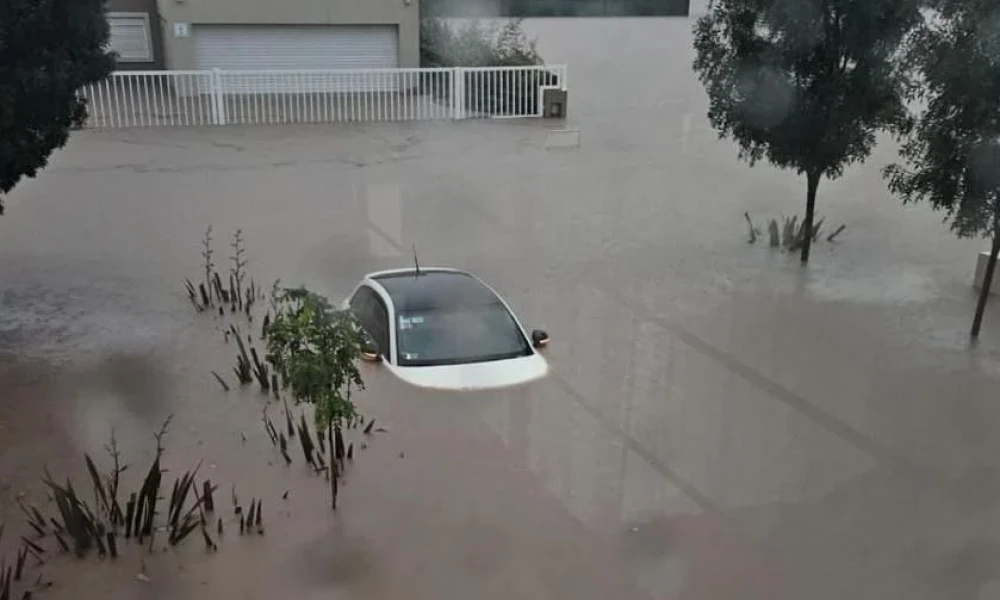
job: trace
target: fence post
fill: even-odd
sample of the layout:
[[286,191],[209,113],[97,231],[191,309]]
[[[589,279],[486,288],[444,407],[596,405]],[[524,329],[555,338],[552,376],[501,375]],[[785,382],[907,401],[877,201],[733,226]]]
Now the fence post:
[[533,71],[533,75],[532,79],[535,90],[536,100],[536,112],[535,117],[544,117],[545,108],[544,105],[544,91],[547,86],[546,74],[549,73],[544,65],[541,67],[532,67]]
[[227,125],[227,119],[224,92],[224,82],[221,70],[217,68],[212,70],[211,79],[211,86],[210,86],[212,101],[212,113],[214,125]]
[[452,84],[452,100],[453,118],[456,120],[461,120],[465,118],[465,69],[461,67],[456,67],[451,70]]

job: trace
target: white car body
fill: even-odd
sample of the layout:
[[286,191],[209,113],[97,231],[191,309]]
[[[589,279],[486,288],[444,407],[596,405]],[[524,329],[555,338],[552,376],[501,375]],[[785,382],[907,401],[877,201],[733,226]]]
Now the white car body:
[[[388,355],[379,355],[380,362],[399,379],[418,387],[446,390],[482,390],[523,384],[543,377],[548,371],[548,364],[533,343],[532,339],[508,304],[493,288],[471,273],[450,268],[421,268],[418,275],[415,268],[389,270],[369,273],[354,288],[342,304],[343,309],[350,310],[354,299],[362,288],[368,287],[380,297],[388,314]],[[478,362],[425,366],[400,365],[397,343],[397,308],[389,291],[377,280],[381,277],[412,274],[416,277],[433,273],[448,273],[470,277],[491,293],[507,311],[530,349],[530,355]]]

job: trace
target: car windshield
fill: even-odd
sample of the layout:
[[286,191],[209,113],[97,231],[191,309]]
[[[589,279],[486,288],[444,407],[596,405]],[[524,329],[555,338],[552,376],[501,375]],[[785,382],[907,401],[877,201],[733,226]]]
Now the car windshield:
[[498,303],[471,307],[449,308],[438,308],[428,311],[400,313],[397,318],[397,333],[398,365],[403,366],[431,366],[483,362],[513,358],[533,354],[530,345],[505,306]]

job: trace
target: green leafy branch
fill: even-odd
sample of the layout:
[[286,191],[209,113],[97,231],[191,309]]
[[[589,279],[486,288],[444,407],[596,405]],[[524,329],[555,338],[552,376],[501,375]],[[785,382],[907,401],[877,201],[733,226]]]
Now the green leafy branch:
[[364,389],[364,384],[358,367],[364,340],[361,327],[351,312],[334,308],[325,297],[301,287],[293,289],[276,287],[271,300],[275,315],[265,329],[267,348],[266,360],[272,365],[282,384],[296,402],[305,402],[313,405],[317,430],[326,432],[330,447],[336,450],[330,475],[332,503],[336,509],[339,469],[338,461],[344,457],[342,427],[358,421],[359,415],[351,397],[352,389]]
[[333,308],[325,297],[303,288],[289,289],[276,289],[274,301],[275,313],[266,330],[267,350],[266,360],[273,366],[283,385],[297,402],[306,402],[315,405],[317,426],[324,428],[330,425],[340,426],[358,416],[350,397],[351,389],[363,389],[364,385],[358,368],[363,340],[360,327],[352,313]]

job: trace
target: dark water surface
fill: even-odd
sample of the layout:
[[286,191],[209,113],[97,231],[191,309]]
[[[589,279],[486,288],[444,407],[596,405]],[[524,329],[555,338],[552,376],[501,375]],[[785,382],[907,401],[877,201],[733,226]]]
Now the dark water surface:
[[[220,553],[205,557],[200,542],[144,560],[151,582],[137,582],[139,553],[105,566],[66,564],[46,598],[331,598],[389,598],[952,599],[990,598],[1000,579],[1000,317],[989,313],[980,346],[970,350],[965,336],[975,300],[969,284],[980,242],[957,241],[925,207],[901,208],[886,192],[877,170],[895,155],[887,142],[869,164],[820,187],[820,213],[847,226],[839,244],[820,244],[806,271],[792,258],[745,242],[744,210],[758,220],[800,212],[805,182],[765,167],[749,169],[706,127],[703,95],[690,73],[688,21],[664,19],[550,19],[526,23],[547,59],[571,65],[570,122],[417,124],[358,127],[275,127],[78,133],[41,176],[15,190],[0,228],[0,520],[22,529],[14,500],[20,492],[39,502],[41,468],[83,476],[80,452],[100,453],[112,427],[139,473],[151,456],[153,430],[174,413],[166,460],[176,472],[197,464],[224,489],[263,498],[268,526],[264,539],[227,535]],[[523,388],[470,396],[415,391],[372,369],[360,404],[391,431],[372,442],[349,471],[338,514],[330,515],[324,482],[274,454],[260,424],[261,396],[220,391],[208,373],[229,371],[233,354],[212,318],[192,314],[181,281],[199,276],[199,237],[210,222],[216,233],[217,263],[226,262],[228,234],[242,227],[252,273],[261,282],[307,283],[338,300],[364,272],[410,264],[409,247],[418,245],[421,263],[472,268],[504,294],[528,325],[551,332],[550,377]],[[580,130],[580,148],[546,148],[561,127]]]

